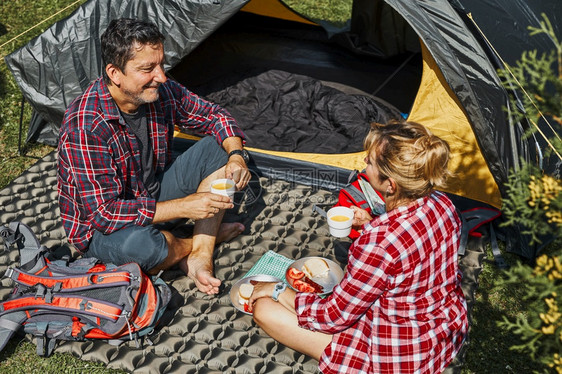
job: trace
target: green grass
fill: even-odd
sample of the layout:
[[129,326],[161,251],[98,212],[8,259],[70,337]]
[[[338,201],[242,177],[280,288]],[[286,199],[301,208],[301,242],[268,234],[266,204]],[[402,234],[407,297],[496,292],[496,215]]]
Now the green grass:
[[58,373],[66,373],[70,374],[87,373],[97,374],[108,373],[123,373],[123,371],[111,370],[106,368],[103,364],[81,360],[69,354],[64,354],[56,353],[47,358],[37,357],[35,345],[25,340],[17,342],[10,343],[5,349],[0,356],[0,373],[8,373],[12,374],[25,373],[49,374]]
[[[502,320],[505,316],[512,320],[518,315],[526,316],[526,305],[521,302],[520,289],[513,287],[497,287],[494,281],[502,276],[503,271],[490,260],[494,258],[492,252],[488,245],[487,259],[484,260],[482,272],[479,276],[479,285],[475,295],[475,302],[472,313],[473,321],[470,332],[470,343],[462,373],[467,374],[494,373],[512,373],[523,374],[537,372],[548,372],[544,366],[532,360],[527,356],[510,350],[510,346],[522,344],[519,336],[497,326],[496,322]],[[504,259],[511,265],[517,261],[517,257],[513,255],[504,253]]]
[[345,0],[317,0],[313,1],[291,0],[282,0],[286,5],[295,10],[300,14],[305,16],[314,21],[327,21],[337,27],[343,27],[350,18],[351,16],[351,1]]
[[[0,66],[0,186],[4,186],[44,155],[52,151],[52,147],[40,145],[30,146],[26,157],[21,157],[18,153],[19,136],[22,95],[4,61],[4,57],[27,43],[31,38],[40,34],[54,22],[68,15],[75,7],[71,8],[48,21],[43,23],[38,22],[51,16],[73,3],[76,0],[44,0],[31,2],[18,0],[0,2],[0,55],[2,59]],[[23,122],[23,140],[24,142],[31,115],[31,109],[28,105],[24,105]]]
[[[0,188],[4,187],[38,159],[53,151],[52,147],[41,145],[30,145],[25,156],[18,155],[18,140],[22,95],[2,58],[17,49],[42,32],[56,21],[70,14],[78,5],[73,7],[6,44],[5,43],[76,1],[74,0],[38,0],[34,1],[12,0],[3,0],[0,4],[0,55],[2,59],[0,63]],[[544,369],[525,356],[509,350],[511,345],[520,343],[516,336],[497,327],[496,322],[506,315],[512,317],[519,314],[525,314],[525,306],[519,300],[517,290],[512,288],[502,289],[495,288],[493,280],[500,276],[501,270],[486,261],[479,279],[479,285],[473,312],[473,325],[471,331],[471,340],[462,374],[501,373],[528,373]],[[34,345],[24,340],[14,338],[0,354],[0,373],[108,373],[117,372],[105,368],[100,364],[82,361],[68,354],[55,354],[48,359],[37,357]],[[327,19],[341,26],[349,16],[351,9],[351,0],[286,0],[287,4],[297,6],[300,13],[309,15],[311,19]],[[24,140],[32,109],[26,104],[23,119],[23,134]],[[515,261],[515,257],[507,256],[508,261]],[[329,11],[330,6],[337,11]]]

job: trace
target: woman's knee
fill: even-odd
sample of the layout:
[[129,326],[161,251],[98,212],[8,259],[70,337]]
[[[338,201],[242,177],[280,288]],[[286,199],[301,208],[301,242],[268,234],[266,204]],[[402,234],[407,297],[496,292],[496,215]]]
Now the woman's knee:
[[260,298],[254,303],[253,310],[253,318],[256,323],[260,326],[270,325],[276,322],[274,316],[279,313],[274,312],[276,308],[281,307],[278,303],[270,299],[266,298]]

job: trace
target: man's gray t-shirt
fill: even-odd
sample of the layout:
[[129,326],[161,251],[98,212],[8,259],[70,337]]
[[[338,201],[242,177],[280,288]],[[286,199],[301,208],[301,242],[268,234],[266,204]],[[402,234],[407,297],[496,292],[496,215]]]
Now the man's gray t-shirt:
[[153,162],[153,157],[152,140],[149,136],[145,105],[141,105],[136,113],[132,114],[121,112],[124,119],[131,131],[133,132],[137,139],[139,144],[141,157],[141,166],[143,173],[143,182],[151,196],[155,197],[158,195],[160,188],[160,184],[156,177]]

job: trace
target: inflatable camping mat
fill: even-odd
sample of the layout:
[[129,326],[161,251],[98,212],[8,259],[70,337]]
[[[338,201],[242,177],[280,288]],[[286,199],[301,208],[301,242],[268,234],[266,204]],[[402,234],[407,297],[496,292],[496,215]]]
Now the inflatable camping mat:
[[[345,266],[341,256],[349,244],[347,240],[331,238],[327,225],[323,218],[311,209],[315,205],[326,208],[333,203],[334,193],[280,180],[271,180],[255,175],[243,196],[236,196],[236,206],[224,219],[239,220],[246,225],[246,231],[230,242],[218,245],[215,254],[215,273],[224,282],[224,290],[217,296],[208,296],[198,292],[193,282],[178,270],[164,272],[163,277],[173,290],[174,294],[168,313],[164,318],[164,326],[151,337],[152,343],[136,348],[133,342],[114,346],[102,341],[72,342],[61,342],[54,352],[73,354],[82,360],[104,363],[108,368],[137,373],[318,373],[316,361],[276,342],[256,325],[251,317],[233,306],[229,297],[229,289],[248,272],[265,254],[273,252],[291,259],[313,256],[327,257]],[[13,221],[20,221],[30,226],[39,236],[41,243],[58,255],[75,254],[67,243],[59,214],[56,185],[56,153],[52,152],[30,168],[0,192],[0,221],[3,225]],[[460,262],[464,273],[463,286],[471,310],[474,292],[484,253],[481,245],[472,241]],[[0,252],[0,274],[4,274],[7,268],[19,265],[17,249]],[[13,285],[9,279],[2,278],[0,282],[0,299],[7,299]],[[464,355],[460,354],[449,368],[447,372],[460,372]]]

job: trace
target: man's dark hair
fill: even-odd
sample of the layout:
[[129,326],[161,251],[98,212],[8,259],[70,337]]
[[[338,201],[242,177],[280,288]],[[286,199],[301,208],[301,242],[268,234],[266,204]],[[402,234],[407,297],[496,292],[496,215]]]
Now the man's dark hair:
[[134,52],[133,48],[137,42],[142,45],[163,43],[165,37],[153,23],[129,18],[119,18],[111,21],[108,27],[101,36],[101,45],[102,61],[103,65],[102,72],[104,79],[107,84],[111,83],[106,73],[105,68],[108,64],[112,64],[118,68],[123,72],[127,62],[134,57]]

